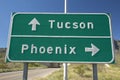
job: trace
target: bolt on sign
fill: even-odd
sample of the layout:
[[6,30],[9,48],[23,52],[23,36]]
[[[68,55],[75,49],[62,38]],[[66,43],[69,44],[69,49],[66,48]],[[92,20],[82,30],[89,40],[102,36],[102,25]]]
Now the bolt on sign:
[[9,35],[8,48],[6,58],[11,62],[59,62],[80,63],[109,63],[113,62],[114,58],[113,41],[112,39],[111,24],[110,16],[108,14],[104,13],[71,13],[67,14],[55,13],[33,13],[17,12],[19,13],[14,13],[11,17],[10,31]]

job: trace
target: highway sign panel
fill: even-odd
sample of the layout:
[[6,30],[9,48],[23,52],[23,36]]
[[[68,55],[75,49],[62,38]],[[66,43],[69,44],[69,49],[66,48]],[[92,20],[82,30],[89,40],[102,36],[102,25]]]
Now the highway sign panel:
[[6,57],[9,61],[14,62],[60,62],[81,63],[109,63],[113,62],[114,58],[114,53],[112,37],[111,26],[111,21],[109,15],[104,13],[71,13],[67,14],[55,13],[14,13],[11,18],[11,26],[9,39],[8,46],[7,55]]

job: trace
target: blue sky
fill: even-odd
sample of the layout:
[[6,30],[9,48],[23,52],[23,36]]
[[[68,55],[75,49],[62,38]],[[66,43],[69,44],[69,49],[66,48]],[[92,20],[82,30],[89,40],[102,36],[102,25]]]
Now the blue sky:
[[[0,47],[7,47],[8,36],[10,20],[10,16],[12,12],[53,12],[58,13],[56,12],[64,13],[64,0],[0,0]],[[111,14],[112,24],[113,38],[119,40],[120,40],[120,23],[119,25],[120,19],[120,0],[67,0],[67,12],[72,13],[109,13]]]

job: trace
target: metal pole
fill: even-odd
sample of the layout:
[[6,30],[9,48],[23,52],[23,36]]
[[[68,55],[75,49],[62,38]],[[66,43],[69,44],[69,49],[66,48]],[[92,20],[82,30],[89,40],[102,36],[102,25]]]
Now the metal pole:
[[63,80],[68,80],[67,77],[68,79],[67,75],[67,71],[68,73],[67,68],[67,63],[64,63],[64,75]]
[[[64,68],[64,73],[63,80],[68,80],[67,77],[67,71],[68,73],[67,68],[67,63],[65,63],[63,64]],[[66,15],[67,11],[67,0],[64,0],[64,12]]]
[[24,63],[24,67],[23,74],[23,80],[27,80],[28,74],[28,63]]
[[98,74],[97,69],[97,64],[92,64],[93,68],[93,80],[98,80],[98,75],[97,72]]
[[66,15],[67,11],[67,0],[64,0],[64,12]]

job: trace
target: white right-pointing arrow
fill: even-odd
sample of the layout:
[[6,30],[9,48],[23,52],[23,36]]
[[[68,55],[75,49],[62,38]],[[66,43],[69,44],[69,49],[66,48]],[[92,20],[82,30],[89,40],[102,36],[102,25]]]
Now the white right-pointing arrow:
[[85,52],[92,52],[92,56],[93,56],[99,52],[101,50],[95,46],[95,45],[91,43],[91,48],[87,47],[85,47]]

